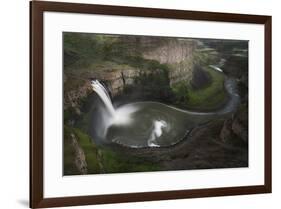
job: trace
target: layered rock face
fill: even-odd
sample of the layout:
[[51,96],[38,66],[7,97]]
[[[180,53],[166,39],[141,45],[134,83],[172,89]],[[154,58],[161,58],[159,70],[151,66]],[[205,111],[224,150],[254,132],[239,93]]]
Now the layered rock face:
[[[192,76],[194,65],[193,61],[194,53],[197,47],[197,41],[189,39],[164,39],[157,37],[134,37],[132,36],[123,41],[128,49],[128,54],[141,57],[147,60],[153,60],[157,61],[161,64],[167,64],[170,69],[168,73],[169,81],[168,85],[172,86],[172,85],[182,81],[189,82],[192,78]],[[79,110],[79,100],[80,100],[86,97],[93,91],[89,80],[93,78],[104,82],[113,97],[122,93],[126,85],[134,85],[137,77],[146,74],[152,74],[157,72],[161,69],[154,69],[150,70],[140,69],[127,65],[118,67],[117,69],[109,65],[104,69],[93,68],[87,75],[83,75],[83,84],[73,90],[68,91],[64,96],[64,108],[73,107]],[[67,76],[65,76],[65,82],[67,82]]]
[[78,170],[81,174],[87,174],[88,170],[87,168],[87,164],[85,154],[83,150],[80,146],[74,134],[71,134],[72,144],[73,147],[75,151],[75,165]]
[[107,71],[99,72],[95,73],[94,77],[99,80],[101,80],[105,82],[112,96],[115,96],[122,92],[124,89],[125,85],[132,85],[134,82],[135,78],[139,76],[140,72],[139,70],[131,68],[131,69],[127,67],[126,69],[122,70]]
[[152,49],[153,50],[144,51],[143,56],[144,58],[149,59],[156,60],[164,64],[169,64],[180,63],[188,59],[189,61],[192,57],[192,55],[196,45],[194,40],[187,40],[189,39],[183,40],[174,39],[170,39],[163,43],[161,44],[163,45],[158,45],[157,41],[151,43],[152,46],[156,45],[154,50]]
[[164,43],[157,43],[156,40],[149,43],[151,46],[155,46],[155,48],[151,47],[146,51],[144,51],[143,56],[144,58],[158,61],[162,64],[167,64],[173,69],[169,71],[170,85],[172,85],[178,82],[191,80],[192,76],[193,66],[193,55],[197,46],[197,42],[195,40],[183,39],[169,39]]

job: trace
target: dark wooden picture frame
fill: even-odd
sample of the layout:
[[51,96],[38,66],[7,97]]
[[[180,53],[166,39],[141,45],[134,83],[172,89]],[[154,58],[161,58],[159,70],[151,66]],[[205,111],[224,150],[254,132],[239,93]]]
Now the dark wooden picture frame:
[[[190,11],[159,9],[112,6],[68,3],[31,1],[30,4],[30,207],[35,208],[82,205],[145,201],[203,197],[233,195],[265,193],[271,193],[272,188],[271,159],[271,16],[248,15],[240,14],[221,13]],[[203,189],[182,190],[170,191],[135,193],[86,196],[65,197],[51,198],[44,198],[43,193],[43,109],[43,13],[47,11],[89,14],[100,14],[122,16],[132,16],[141,17],[162,18],[227,22],[261,24],[265,27],[264,33],[265,59],[264,71],[265,91],[265,120],[264,151],[265,155],[264,176],[264,185]]]

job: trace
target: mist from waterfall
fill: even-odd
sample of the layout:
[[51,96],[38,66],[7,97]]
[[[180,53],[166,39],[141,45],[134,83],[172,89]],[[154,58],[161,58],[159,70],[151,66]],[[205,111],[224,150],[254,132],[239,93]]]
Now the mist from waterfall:
[[105,113],[104,111],[102,115],[103,119],[99,122],[103,123],[102,131],[102,135],[105,136],[109,127],[113,125],[120,125],[118,126],[129,124],[132,122],[132,113],[134,113],[139,108],[132,106],[126,106],[120,107],[115,109],[113,105],[109,94],[106,88],[97,80],[92,80],[91,83],[93,91],[95,91],[104,104],[105,106]]

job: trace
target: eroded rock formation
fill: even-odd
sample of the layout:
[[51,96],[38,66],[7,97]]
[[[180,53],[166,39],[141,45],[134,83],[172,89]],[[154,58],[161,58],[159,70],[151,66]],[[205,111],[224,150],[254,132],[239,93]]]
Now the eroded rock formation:
[[[152,49],[143,52],[143,57],[147,59],[156,60],[163,64],[168,64],[173,70],[169,71],[170,85],[174,84],[181,81],[188,81],[192,78],[193,64],[193,58],[197,45],[197,41],[193,40],[185,39],[170,39],[163,43],[160,44],[155,41],[149,44],[153,45]],[[158,47],[154,46],[158,44]]]
[[248,113],[247,108],[243,107],[231,118],[226,120],[225,120],[222,128],[220,134],[220,139],[224,142],[229,142],[230,138],[232,140],[236,137],[232,137],[235,136],[244,142],[248,143]]
[[78,143],[76,138],[74,134],[73,133],[71,134],[72,146],[74,147],[75,153],[75,165],[78,170],[81,174],[87,174],[88,171],[87,166],[86,158],[83,150]]

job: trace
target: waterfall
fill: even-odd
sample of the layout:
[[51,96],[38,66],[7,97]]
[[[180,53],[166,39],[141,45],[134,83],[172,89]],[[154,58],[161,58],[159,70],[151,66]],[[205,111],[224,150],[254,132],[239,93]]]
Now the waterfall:
[[108,114],[104,114],[102,115],[102,119],[100,122],[102,125],[101,129],[103,129],[103,134],[101,135],[106,135],[107,131],[108,128],[112,125],[120,125],[118,126],[126,125],[132,123],[132,114],[137,111],[138,108],[133,106],[128,106],[122,107],[122,106],[115,109],[113,105],[109,94],[106,88],[97,80],[92,80],[91,83],[93,91],[95,91],[103,102],[109,115]]
[[91,83],[93,89],[99,96],[103,102],[105,104],[106,108],[111,116],[112,117],[116,116],[115,115],[115,111],[116,112],[111,101],[111,99],[107,91],[103,85],[97,80],[92,80]]

